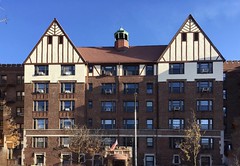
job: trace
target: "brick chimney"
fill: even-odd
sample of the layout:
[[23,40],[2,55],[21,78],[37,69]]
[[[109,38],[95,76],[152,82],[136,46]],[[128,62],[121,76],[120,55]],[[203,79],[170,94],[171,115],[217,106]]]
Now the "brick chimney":
[[128,32],[126,31],[122,28],[121,28],[116,32],[114,33],[115,41],[115,49],[121,51],[125,50],[129,48],[129,44],[128,39],[129,39]]

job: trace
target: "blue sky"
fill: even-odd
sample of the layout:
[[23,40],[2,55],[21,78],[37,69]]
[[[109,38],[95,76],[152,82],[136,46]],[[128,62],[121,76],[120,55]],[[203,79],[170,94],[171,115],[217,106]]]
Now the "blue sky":
[[8,20],[7,24],[0,22],[0,63],[22,63],[29,54],[54,18],[58,20],[61,25],[72,41],[77,46],[113,46],[114,42],[113,34],[121,27],[129,32],[130,42],[130,46],[143,45],[167,45],[190,13],[195,19],[217,48],[227,60],[240,60],[240,0],[202,0],[198,1],[188,0],[99,0],[0,0],[0,19],[7,16]]

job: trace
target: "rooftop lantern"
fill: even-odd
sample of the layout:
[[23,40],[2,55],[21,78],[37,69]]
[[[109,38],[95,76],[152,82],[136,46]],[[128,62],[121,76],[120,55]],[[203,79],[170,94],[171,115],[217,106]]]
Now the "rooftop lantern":
[[127,50],[125,49],[129,48],[129,41],[128,43],[129,37],[128,32],[126,31],[122,28],[121,28],[116,32],[114,33],[115,41],[115,49],[120,50],[118,51]]

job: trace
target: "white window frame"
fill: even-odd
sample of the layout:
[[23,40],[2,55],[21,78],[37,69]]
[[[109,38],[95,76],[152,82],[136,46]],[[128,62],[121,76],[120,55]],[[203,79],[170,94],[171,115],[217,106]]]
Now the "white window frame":
[[[181,159],[179,154],[175,154],[173,155],[172,164],[176,165],[180,165],[181,163]],[[179,158],[178,163],[175,163],[175,157],[178,157]]]
[[208,166],[212,166],[212,156],[210,155],[200,155],[199,165],[202,166],[202,161],[201,163],[202,157],[209,157],[210,159],[210,165]]
[[144,166],[146,166],[146,158],[147,156],[151,156],[155,159],[154,160],[153,163],[154,161],[154,166],[156,165],[156,158],[154,154],[144,154]]
[[61,152],[61,156],[60,161],[62,166],[63,164],[63,156],[66,155],[70,155],[70,165],[72,165],[72,153],[70,152],[63,152],[62,154]]
[[[37,166],[42,166],[46,165],[46,158],[45,160],[46,156],[46,153],[44,152],[37,152],[39,153],[34,153],[34,164]],[[37,157],[36,159],[37,155],[43,155],[44,157],[44,163],[42,164],[37,164]]]

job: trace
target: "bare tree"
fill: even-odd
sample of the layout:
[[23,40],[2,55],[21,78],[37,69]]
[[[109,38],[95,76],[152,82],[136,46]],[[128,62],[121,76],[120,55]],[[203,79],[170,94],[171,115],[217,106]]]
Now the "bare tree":
[[102,153],[104,150],[102,138],[102,134],[101,134],[100,130],[91,130],[89,129],[85,126],[79,126],[75,125],[72,129],[66,129],[65,132],[66,135],[69,135],[69,145],[68,149],[72,152],[76,154],[77,154],[77,163],[80,164],[81,164],[81,154],[88,154],[92,156],[97,153]]
[[188,121],[189,124],[186,126],[188,126],[184,131],[184,141],[180,143],[179,142],[179,147],[183,153],[187,161],[189,161],[193,162],[194,166],[197,166],[197,161],[198,155],[200,151],[201,146],[200,143],[201,138],[202,134],[201,133],[199,124],[197,122],[196,116],[194,111],[192,111],[192,115],[191,120]]

